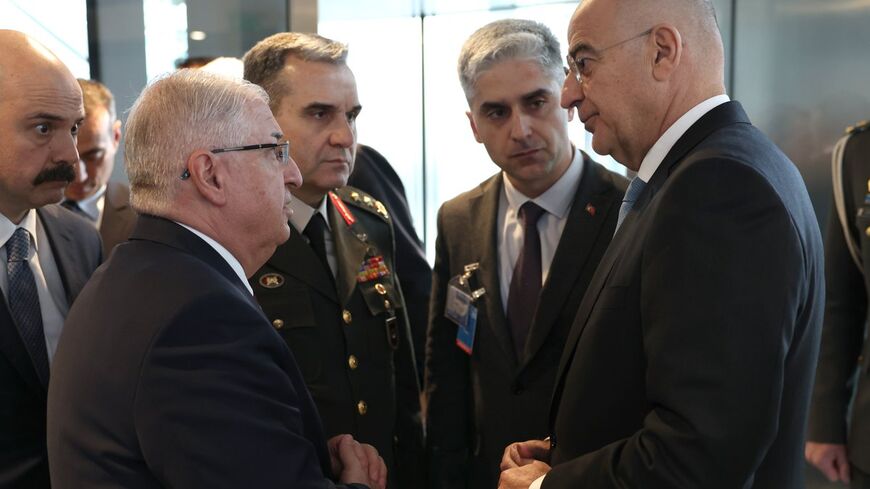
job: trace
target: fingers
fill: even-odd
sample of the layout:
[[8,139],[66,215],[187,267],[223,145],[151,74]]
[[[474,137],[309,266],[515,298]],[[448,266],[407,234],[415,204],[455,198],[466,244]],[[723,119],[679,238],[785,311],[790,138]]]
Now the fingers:
[[528,441],[514,443],[505,448],[500,467],[503,470],[527,465],[537,460],[545,462],[549,462],[550,445],[547,440],[530,440]]
[[850,468],[845,445],[841,444],[835,444],[808,442],[805,447],[805,458],[814,466],[831,482],[841,481],[846,482],[850,482]]
[[383,488],[386,484],[387,470],[384,461],[379,455],[376,449],[372,445],[366,444],[360,444],[362,450],[367,461],[368,473],[369,479],[376,485]]

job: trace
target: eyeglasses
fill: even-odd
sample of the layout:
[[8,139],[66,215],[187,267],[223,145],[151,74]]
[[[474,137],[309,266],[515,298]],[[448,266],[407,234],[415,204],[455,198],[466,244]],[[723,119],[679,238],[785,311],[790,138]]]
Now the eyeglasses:
[[641,33],[608,46],[597,50],[598,58],[594,58],[586,56],[582,57],[569,54],[567,57],[568,68],[566,68],[566,75],[572,72],[579,85],[583,83],[584,77],[588,77],[588,61],[600,61],[601,57],[601,53],[629,42],[649,35],[653,29],[651,28]]
[[[275,155],[278,162],[281,167],[285,167],[289,165],[289,141],[285,141],[281,143],[269,143],[223,148],[212,149],[210,152],[214,154],[240,151],[244,151],[264,149],[270,149],[274,148]],[[186,169],[181,176],[182,181],[190,177],[189,169]]]

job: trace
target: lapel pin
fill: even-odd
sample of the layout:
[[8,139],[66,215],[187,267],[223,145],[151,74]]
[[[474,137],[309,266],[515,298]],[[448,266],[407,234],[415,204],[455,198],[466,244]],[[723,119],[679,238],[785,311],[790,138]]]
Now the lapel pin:
[[591,204],[587,204],[585,208],[586,212],[591,216],[594,217],[596,213],[596,208]]
[[269,273],[262,275],[259,279],[259,284],[265,288],[274,289],[280,287],[284,284],[284,278],[282,275],[275,273]]

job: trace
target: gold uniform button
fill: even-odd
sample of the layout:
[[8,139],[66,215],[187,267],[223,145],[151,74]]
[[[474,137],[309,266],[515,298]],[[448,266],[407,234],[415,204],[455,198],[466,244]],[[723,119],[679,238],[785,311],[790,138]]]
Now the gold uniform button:
[[390,301],[388,300],[384,300],[384,307],[387,309],[391,309],[392,305]]
[[276,319],[272,321],[272,323],[273,327],[277,330],[278,330],[282,329],[284,325],[284,321],[281,319]]
[[349,325],[352,323],[352,315],[350,311],[345,309],[342,313],[342,318],[345,323]]
[[358,407],[358,411],[360,415],[365,415],[367,412],[367,404],[366,402],[361,400],[360,402],[359,400],[357,407]]
[[867,227],[865,230],[865,234],[869,237],[870,237],[870,227]]
[[387,291],[384,285],[380,283],[376,283],[378,284],[375,284],[375,289],[379,295],[386,295]]
[[354,355],[350,355],[348,359],[348,363],[350,370],[354,370],[358,367],[359,363],[358,359]]

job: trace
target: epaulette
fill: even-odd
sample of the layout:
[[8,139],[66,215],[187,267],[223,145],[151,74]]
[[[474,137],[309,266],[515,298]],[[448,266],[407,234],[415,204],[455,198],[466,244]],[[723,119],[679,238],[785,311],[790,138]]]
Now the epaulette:
[[870,129],[870,121],[864,120],[859,122],[852,126],[847,127],[846,134],[852,135],[863,132]]
[[360,209],[366,210],[379,216],[386,221],[390,220],[389,214],[383,203],[361,190],[350,186],[344,186],[333,191],[344,201]]

